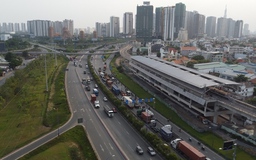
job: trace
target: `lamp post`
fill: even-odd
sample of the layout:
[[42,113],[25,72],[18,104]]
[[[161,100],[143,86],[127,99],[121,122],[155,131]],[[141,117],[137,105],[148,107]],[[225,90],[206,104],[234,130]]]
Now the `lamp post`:
[[233,160],[237,159],[236,158],[236,151],[237,145],[238,144],[234,143],[234,147]]
[[106,160],[107,160],[112,157],[115,157],[115,155],[112,155],[106,158]]

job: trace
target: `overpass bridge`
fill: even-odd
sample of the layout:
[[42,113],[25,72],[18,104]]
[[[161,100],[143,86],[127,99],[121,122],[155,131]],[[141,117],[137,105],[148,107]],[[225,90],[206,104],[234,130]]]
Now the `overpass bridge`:
[[[54,53],[54,54],[69,55],[100,55],[111,54],[115,54],[119,52],[120,51],[115,50],[117,51],[105,52],[101,51],[91,52],[93,53],[87,52],[60,52],[54,51],[56,52],[27,52],[30,54],[35,55],[46,54],[50,54]],[[22,52],[11,52],[14,54],[22,54]],[[4,54],[8,52],[4,52],[0,53],[0,54]]]

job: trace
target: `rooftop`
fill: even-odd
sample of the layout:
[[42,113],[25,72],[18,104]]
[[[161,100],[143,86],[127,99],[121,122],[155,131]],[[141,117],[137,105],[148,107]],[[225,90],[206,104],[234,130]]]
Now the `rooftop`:
[[196,87],[201,88],[213,86],[226,85],[239,85],[238,83],[213,76],[208,74],[204,74],[198,71],[179,65],[175,64],[153,57],[133,56],[132,55],[132,60],[134,60],[144,64],[145,65],[155,69],[156,70],[163,73],[187,83]]

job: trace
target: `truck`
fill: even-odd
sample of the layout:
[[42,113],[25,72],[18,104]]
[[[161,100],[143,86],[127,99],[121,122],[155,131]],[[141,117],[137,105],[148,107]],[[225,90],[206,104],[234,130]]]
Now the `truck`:
[[104,112],[108,115],[109,118],[112,118],[114,115],[114,113],[112,109],[107,105],[106,105],[102,108],[104,108]]
[[97,97],[99,93],[98,89],[94,88],[93,91],[93,95],[94,93]]
[[152,115],[150,113],[146,112],[142,112],[140,118],[141,116],[141,119],[145,122],[150,124],[150,128],[151,126],[154,127],[156,126],[156,120],[154,120]]
[[175,149],[180,152],[186,157],[191,160],[206,160],[206,156],[198,150],[185,141],[180,139],[181,138],[178,138],[172,141],[171,142],[171,146]]
[[165,141],[170,142],[172,137],[172,130],[171,125],[166,125],[162,127],[161,128],[159,132],[162,137]]
[[119,90],[118,86],[114,85],[112,85],[112,91],[113,91],[115,95],[119,95],[120,93],[120,88]]
[[91,101],[94,105],[94,101],[96,101],[96,95],[95,94],[91,94]]
[[113,81],[109,80],[108,80],[106,84],[107,84],[108,87],[112,87]]
[[130,108],[134,108],[134,103],[132,99],[128,96],[123,96],[124,103]]

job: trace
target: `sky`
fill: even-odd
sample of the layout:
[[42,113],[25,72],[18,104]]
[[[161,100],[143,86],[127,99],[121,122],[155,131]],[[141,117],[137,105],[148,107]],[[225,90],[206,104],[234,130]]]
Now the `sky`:
[[[136,13],[137,5],[143,5],[143,0],[0,0],[1,7],[0,12],[0,23],[25,23],[29,20],[42,20],[61,21],[65,19],[72,19],[74,22],[74,27],[78,28],[95,27],[95,22],[106,23],[110,22],[110,16],[120,17],[120,25],[122,28],[123,22],[123,14],[126,12],[133,12],[134,16]],[[243,20],[244,24],[248,22],[250,31],[256,31],[256,0],[148,0],[154,7],[154,13],[156,7],[160,7],[175,6],[176,3],[184,2],[187,11],[197,11],[201,14],[208,16],[223,17],[225,9],[227,5],[227,18],[231,18],[235,20]]]

